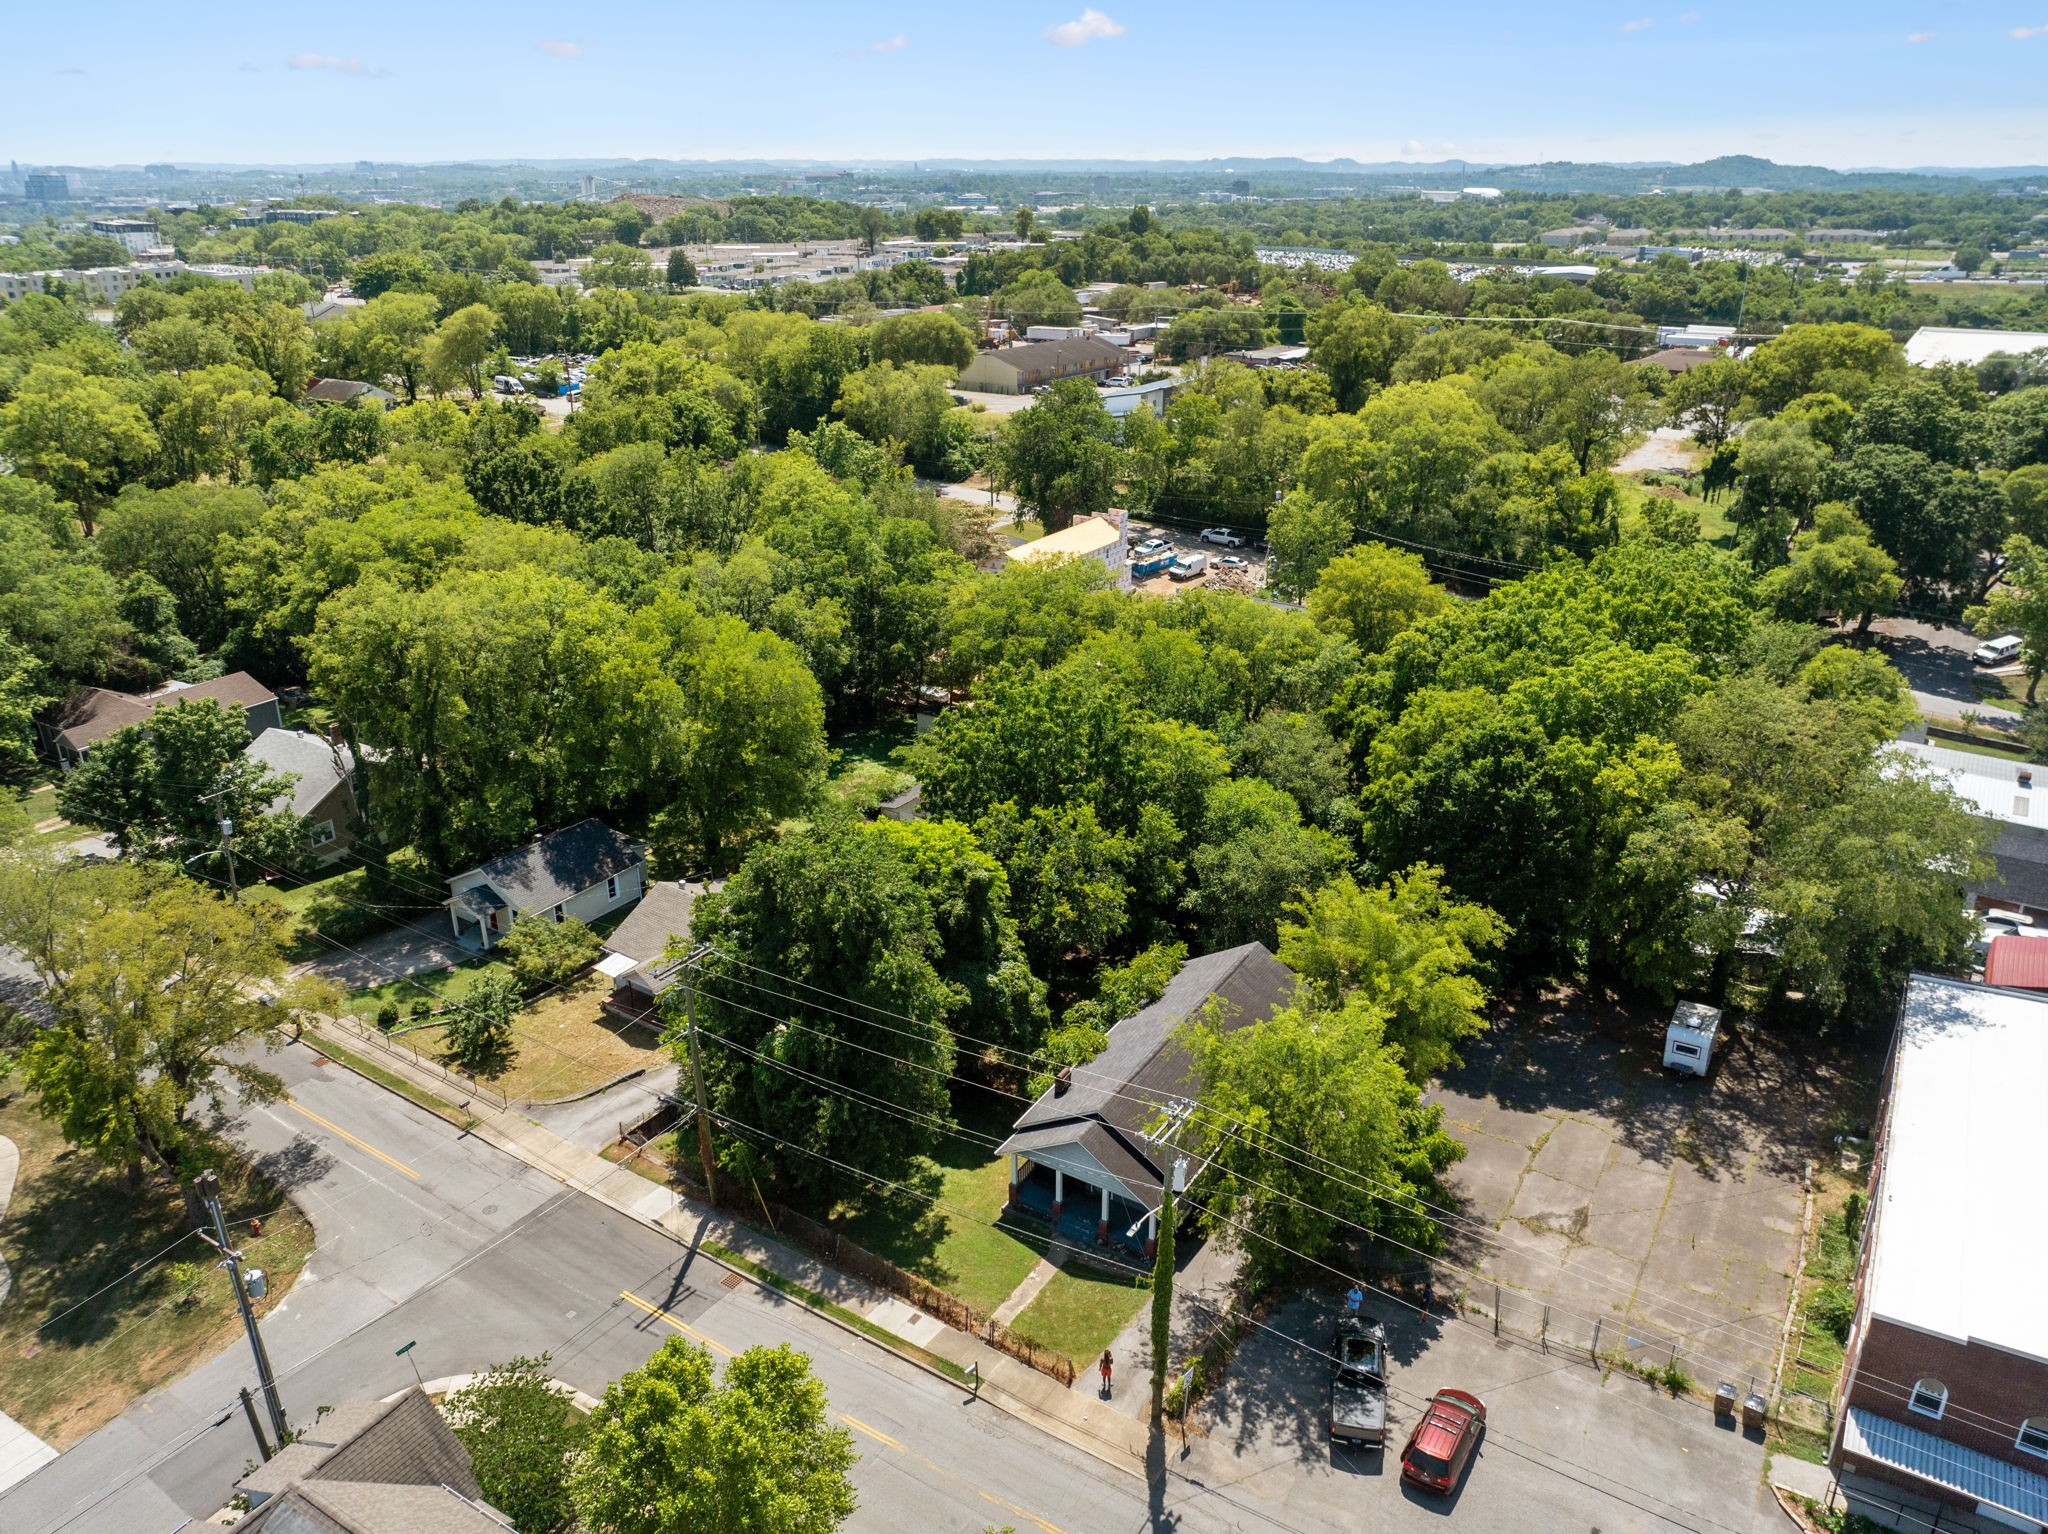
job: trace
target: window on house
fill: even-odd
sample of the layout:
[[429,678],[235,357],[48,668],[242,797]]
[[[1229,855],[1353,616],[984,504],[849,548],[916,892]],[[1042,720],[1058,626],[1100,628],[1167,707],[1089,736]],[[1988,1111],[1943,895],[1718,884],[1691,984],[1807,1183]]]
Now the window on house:
[[319,822],[312,827],[309,839],[313,846],[322,846],[333,841],[336,835],[332,819]]
[[2037,1416],[2025,1419],[2020,1426],[2016,1441],[2016,1447],[2025,1452],[2048,1458],[2048,1417]]
[[551,917],[554,923],[559,924],[563,922],[565,918],[564,906],[560,904],[556,904],[552,909]]
[[1939,1380],[1931,1377],[1924,1377],[1914,1383],[1907,1405],[1911,1411],[1933,1418],[1939,1419],[1944,1413],[1948,1391],[1946,1386]]
[[619,882],[617,876],[607,876],[606,885],[607,899],[617,899],[619,894]]

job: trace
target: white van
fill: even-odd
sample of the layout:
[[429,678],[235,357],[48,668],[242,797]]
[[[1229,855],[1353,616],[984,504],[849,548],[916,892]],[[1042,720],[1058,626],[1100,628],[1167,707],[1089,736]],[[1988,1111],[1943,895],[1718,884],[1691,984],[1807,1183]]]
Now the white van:
[[2020,657],[2023,642],[2019,635],[2005,635],[1990,640],[1979,646],[1972,654],[1973,662],[1983,666],[1994,666],[2007,664],[2015,661]]
[[1175,581],[1185,581],[1198,578],[1206,572],[1209,562],[1209,555],[1198,552],[1180,554],[1168,571],[1169,578]]
[[1678,1004],[1668,1026],[1662,1064],[1667,1070],[1704,1077],[1708,1072],[1722,1015],[1720,1010],[1698,1002],[1684,1001]]

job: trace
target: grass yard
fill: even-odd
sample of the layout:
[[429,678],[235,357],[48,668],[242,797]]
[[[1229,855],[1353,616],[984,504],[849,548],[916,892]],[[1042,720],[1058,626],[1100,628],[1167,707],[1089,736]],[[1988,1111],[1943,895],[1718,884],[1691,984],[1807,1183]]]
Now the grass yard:
[[344,1011],[372,1021],[386,1002],[397,1004],[403,1021],[409,1024],[415,1003],[425,999],[435,1008],[462,1000],[486,974],[494,971],[510,974],[510,963],[493,957],[486,957],[464,962],[451,970],[430,971],[353,993],[345,1000]]
[[661,1065],[667,1058],[652,1026],[630,1026],[604,1012],[601,1004],[613,988],[603,976],[589,972],[519,1011],[513,1022],[516,1052],[506,1069],[489,1079],[493,1087],[511,1098],[527,1101],[549,1101],[576,1096],[633,1070]]
[[[73,1444],[148,1391],[161,1386],[239,1337],[241,1329],[226,1276],[210,1264],[211,1250],[193,1236],[180,1192],[159,1174],[131,1194],[121,1174],[65,1144],[60,1133],[19,1089],[0,1099],[0,1131],[20,1149],[20,1172],[0,1237],[14,1285],[0,1313],[0,1408],[61,1450]],[[312,1230],[273,1180],[250,1168],[224,1144],[217,1159],[230,1221],[265,1215],[263,1236],[251,1238],[245,1224],[234,1231],[249,1262],[266,1270],[271,1286],[257,1309],[266,1313],[285,1297],[313,1246]]]
[[1060,1270],[1010,1326],[1011,1333],[1065,1356],[1079,1369],[1088,1367],[1133,1318],[1150,1295],[1147,1286],[1129,1274],[1117,1275],[1072,1262]]
[[986,1139],[1007,1131],[1013,1118],[1007,1098],[963,1090],[954,1112],[969,1136],[950,1136],[938,1147],[928,1177],[936,1195],[931,1199],[906,1197],[840,1214],[834,1221],[849,1239],[955,1295],[985,1313],[995,1310],[1037,1263],[1043,1246],[997,1226],[1008,1192],[1008,1162],[990,1159]]
[[1615,474],[1613,478],[1621,492],[1620,517],[1624,532],[1638,530],[1641,524],[1643,503],[1650,498],[1673,502],[1694,509],[1700,518],[1701,535],[1704,541],[1724,547],[1733,547],[1734,525],[1726,515],[1727,500],[1717,502],[1688,494],[1671,485],[1644,486],[1634,476]]
[[909,786],[914,779],[902,764],[901,753],[916,740],[916,727],[911,720],[897,719],[846,734],[832,743],[836,754],[834,766],[825,790],[863,814]]

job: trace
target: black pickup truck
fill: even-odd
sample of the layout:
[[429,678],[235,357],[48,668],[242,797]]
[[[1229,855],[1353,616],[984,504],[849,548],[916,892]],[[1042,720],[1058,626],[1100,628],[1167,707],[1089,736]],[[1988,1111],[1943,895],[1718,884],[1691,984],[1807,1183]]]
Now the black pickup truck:
[[1365,1448],[1383,1448],[1386,1431],[1386,1379],[1387,1353],[1384,1327],[1370,1318],[1347,1314],[1339,1319],[1331,1347],[1332,1362],[1329,1431],[1333,1440]]

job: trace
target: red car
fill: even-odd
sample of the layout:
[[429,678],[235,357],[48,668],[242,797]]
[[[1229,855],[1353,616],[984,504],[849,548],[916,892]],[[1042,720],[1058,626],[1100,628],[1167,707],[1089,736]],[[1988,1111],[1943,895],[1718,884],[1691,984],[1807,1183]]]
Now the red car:
[[1449,1495],[1455,1488],[1482,1434],[1486,1416],[1486,1405],[1477,1397],[1461,1390],[1445,1389],[1435,1394],[1410,1435],[1401,1456],[1401,1478],[1420,1489],[1438,1495]]

